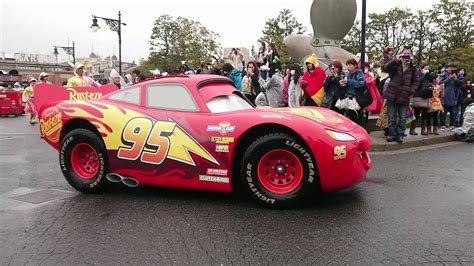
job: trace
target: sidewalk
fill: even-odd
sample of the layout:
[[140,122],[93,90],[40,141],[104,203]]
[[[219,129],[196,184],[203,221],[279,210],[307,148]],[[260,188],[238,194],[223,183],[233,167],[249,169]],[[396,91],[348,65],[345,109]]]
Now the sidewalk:
[[383,131],[374,131],[370,132],[370,136],[372,140],[373,145],[371,151],[376,152],[391,151],[403,149],[417,147],[442,143],[453,141],[455,140],[454,134],[451,130],[439,131],[440,135],[429,135],[425,136],[420,134],[421,128],[417,128],[416,132],[420,135],[413,136],[408,134],[409,129],[406,130],[407,137],[404,138],[404,143],[400,144],[396,142],[387,142],[383,135]]

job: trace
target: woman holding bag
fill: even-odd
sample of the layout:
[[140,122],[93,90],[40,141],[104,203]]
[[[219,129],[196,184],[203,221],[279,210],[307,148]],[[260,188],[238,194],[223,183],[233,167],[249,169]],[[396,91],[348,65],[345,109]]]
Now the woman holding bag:
[[344,79],[343,73],[342,71],[343,67],[341,62],[336,60],[329,67],[330,71],[324,82],[324,87],[325,95],[322,101],[321,106],[343,114],[345,110],[341,110],[335,107],[336,101],[345,96],[345,88],[343,91],[340,85],[340,80]]
[[[346,62],[346,66],[349,72],[348,76],[344,79],[340,80],[340,86],[346,88],[347,90],[345,98],[341,101],[351,102],[350,101],[355,102],[357,90],[361,90],[365,87],[365,83],[364,74],[358,67],[358,62],[354,59],[350,59]],[[362,119],[362,110],[358,104],[354,104],[353,107],[348,108],[344,110],[344,115],[359,125],[363,126]]]

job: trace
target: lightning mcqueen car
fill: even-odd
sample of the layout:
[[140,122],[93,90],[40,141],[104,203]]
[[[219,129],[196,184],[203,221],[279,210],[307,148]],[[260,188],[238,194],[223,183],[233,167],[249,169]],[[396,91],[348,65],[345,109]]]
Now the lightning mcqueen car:
[[132,187],[143,185],[232,192],[236,184],[242,184],[249,196],[268,207],[294,207],[319,191],[336,191],[352,186],[362,181],[371,166],[371,161],[368,152],[372,143],[365,130],[348,119],[328,109],[304,107],[294,108],[256,108],[237,90],[229,79],[212,75],[195,75],[190,76],[170,76],[147,81],[119,90],[110,85],[97,88],[66,88],[43,84],[35,86],[35,96],[40,115],[40,133],[42,138],[59,151],[59,163],[64,176],[71,186],[82,192],[88,193],[100,191],[111,182],[119,182]]

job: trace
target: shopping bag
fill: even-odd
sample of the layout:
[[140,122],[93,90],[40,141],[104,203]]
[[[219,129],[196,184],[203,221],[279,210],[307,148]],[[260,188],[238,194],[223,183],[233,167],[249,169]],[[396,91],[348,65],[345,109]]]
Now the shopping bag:
[[387,100],[384,100],[379,116],[376,122],[376,126],[383,128],[388,128],[388,109]]
[[409,107],[406,112],[405,116],[406,122],[406,124],[409,124],[416,120],[416,118],[412,107]]

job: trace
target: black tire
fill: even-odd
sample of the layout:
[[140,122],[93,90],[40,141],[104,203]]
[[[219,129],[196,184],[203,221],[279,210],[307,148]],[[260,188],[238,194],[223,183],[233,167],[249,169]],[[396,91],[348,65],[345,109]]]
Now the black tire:
[[[292,208],[300,206],[308,198],[316,193],[319,186],[319,180],[316,162],[310,150],[305,143],[298,141],[286,134],[278,133],[276,134],[269,134],[261,137],[252,143],[248,148],[244,154],[241,165],[241,174],[243,186],[250,197],[266,207],[275,208]],[[286,154],[293,154],[292,158],[296,161],[295,165],[300,165],[299,171],[302,175],[300,179],[296,178],[294,183],[288,182],[289,191],[278,191],[272,187],[272,184],[278,184],[274,177],[271,181],[264,181],[272,179],[270,176],[276,174],[278,172],[261,176],[269,176],[268,178],[258,176],[259,168],[266,169],[268,155],[272,159],[270,155],[276,152]],[[282,172],[292,171],[294,176],[294,169],[287,168]],[[267,186],[260,181],[267,182]],[[277,157],[274,161],[280,162]],[[277,179],[279,183],[282,180]]]
[[[108,182],[106,175],[108,172],[108,165],[106,148],[103,142],[96,134],[89,130],[85,129],[74,129],[65,136],[62,140],[59,155],[60,166],[63,174],[68,183],[77,190],[86,193],[92,193],[101,192]],[[72,163],[72,155],[74,148],[78,146],[78,145],[90,147],[96,152],[97,158],[96,162],[97,168],[96,173],[86,179],[80,176],[80,174],[74,170]]]

